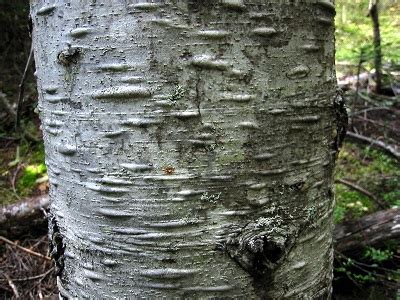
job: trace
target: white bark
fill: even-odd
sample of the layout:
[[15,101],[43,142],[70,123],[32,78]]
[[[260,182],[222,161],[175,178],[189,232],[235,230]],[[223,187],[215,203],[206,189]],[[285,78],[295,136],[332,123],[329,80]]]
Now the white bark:
[[332,262],[332,175],[338,132],[336,127],[333,28],[334,6],[330,1],[237,0],[205,1],[177,0],[154,1],[112,0],[30,0],[40,103],[51,189],[51,226],[53,243],[52,253],[57,263],[61,294],[67,297],[90,298],[162,297],[219,298],[328,298],[331,292]]

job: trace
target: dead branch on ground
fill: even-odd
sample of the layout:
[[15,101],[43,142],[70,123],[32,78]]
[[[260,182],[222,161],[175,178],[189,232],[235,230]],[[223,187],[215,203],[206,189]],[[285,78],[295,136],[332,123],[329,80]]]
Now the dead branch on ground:
[[381,141],[371,138],[364,136],[363,135],[348,131],[346,134],[346,137],[355,141],[366,143],[370,144],[371,147],[376,148],[382,150],[388,154],[389,154],[398,160],[400,160],[400,152],[397,151],[396,147],[387,144]]

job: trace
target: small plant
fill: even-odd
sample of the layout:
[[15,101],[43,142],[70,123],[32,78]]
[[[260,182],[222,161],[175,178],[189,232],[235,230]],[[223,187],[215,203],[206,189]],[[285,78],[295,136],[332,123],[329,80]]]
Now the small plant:
[[393,252],[388,249],[383,250],[374,248],[375,247],[367,247],[366,251],[365,249],[364,257],[369,259],[373,261],[378,263],[392,259],[393,255]]
[[392,283],[398,281],[399,272],[396,266],[395,258],[393,249],[397,249],[397,242],[392,244],[388,243],[385,249],[379,249],[372,247],[368,247],[364,249],[364,254],[358,259],[348,257],[342,253],[338,252],[335,253],[335,262],[336,266],[334,270],[336,274],[337,279],[341,278],[341,274],[350,279],[353,283],[360,284],[384,282]]
[[35,164],[29,165],[24,168],[22,176],[19,179],[17,185],[17,189],[21,195],[29,194],[29,193],[35,186],[42,177],[46,176],[46,170],[47,172],[46,166],[42,163],[40,164]]
[[334,221],[336,224],[341,222],[343,219],[344,221],[347,211],[346,207],[340,205],[336,205],[334,211]]
[[344,274],[347,278],[354,282],[362,284],[368,283],[372,282],[376,280],[375,273],[367,270],[361,270],[358,268],[359,262],[347,257],[344,257],[344,256],[337,259],[340,261],[340,267],[338,267],[334,268],[335,272]]
[[366,273],[368,274],[357,274],[353,273],[352,275],[355,280],[361,283],[363,283],[372,282],[376,280],[375,276],[370,272]]
[[343,221],[347,217],[360,217],[369,212],[374,205],[370,199],[364,195],[356,191],[352,190],[345,186],[338,184],[336,186],[336,196],[337,202],[334,213],[334,218],[336,223]]

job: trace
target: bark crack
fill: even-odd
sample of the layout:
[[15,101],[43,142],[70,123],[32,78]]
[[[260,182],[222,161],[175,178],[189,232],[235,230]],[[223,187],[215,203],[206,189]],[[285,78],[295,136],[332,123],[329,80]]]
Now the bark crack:
[[348,116],[346,108],[345,99],[343,93],[343,91],[339,89],[336,94],[333,105],[336,121],[336,132],[334,140],[334,150],[338,153],[340,149],[343,141],[346,135],[347,128],[348,124]]
[[195,101],[199,116],[201,117],[200,107],[201,99],[200,91],[201,77],[199,73],[197,73],[196,83],[195,90],[196,90],[196,94]]
[[65,245],[63,241],[63,237],[59,229],[59,227],[55,218],[56,217],[52,217],[51,220],[51,231],[49,231],[53,233],[51,235],[50,248],[50,255],[54,261],[55,267],[55,272],[56,276],[60,276],[64,268],[64,257]]

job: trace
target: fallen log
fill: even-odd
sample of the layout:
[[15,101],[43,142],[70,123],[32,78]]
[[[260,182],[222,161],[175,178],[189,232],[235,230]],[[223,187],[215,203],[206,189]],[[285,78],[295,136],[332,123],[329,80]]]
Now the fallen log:
[[354,220],[336,225],[334,232],[334,244],[335,250],[345,253],[360,250],[367,246],[379,247],[384,245],[388,240],[400,241],[400,208],[390,208],[392,209],[383,210],[363,217],[357,220]]
[[49,199],[48,195],[42,195],[40,196],[32,197],[20,202],[0,208],[0,235],[10,238],[21,237],[19,236],[45,233],[47,229],[47,222],[45,210],[48,208],[49,203]]

